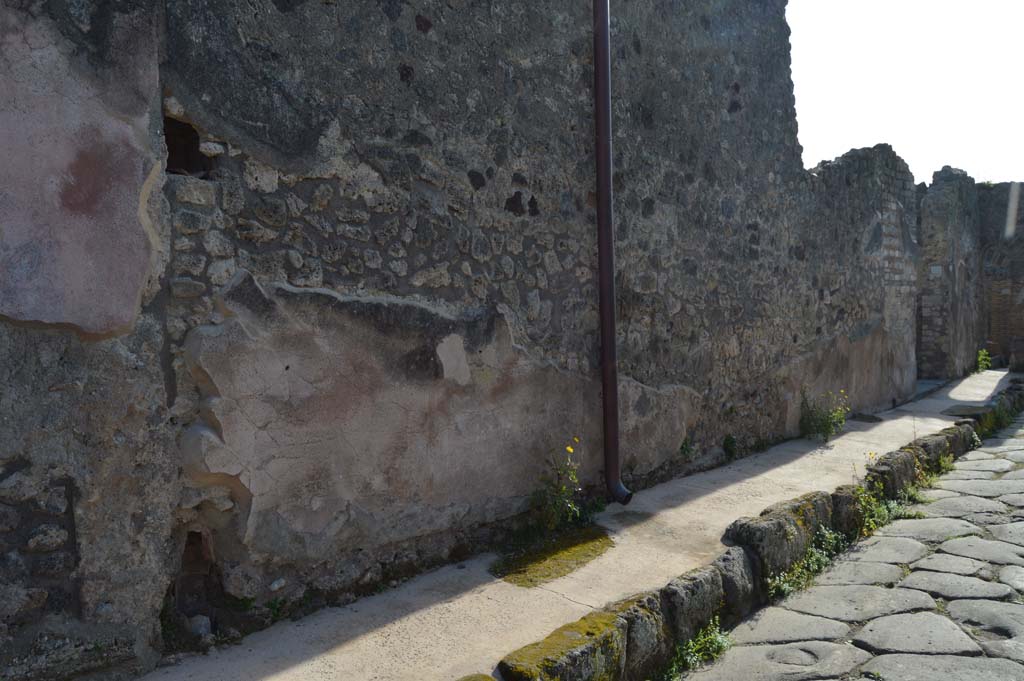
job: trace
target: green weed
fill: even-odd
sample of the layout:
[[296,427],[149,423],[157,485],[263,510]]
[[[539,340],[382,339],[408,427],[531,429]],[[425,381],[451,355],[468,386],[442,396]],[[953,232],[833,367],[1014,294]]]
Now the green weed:
[[845,425],[847,417],[851,410],[849,406],[849,400],[845,390],[840,390],[838,395],[830,392],[825,395],[823,403],[809,398],[805,391],[801,391],[801,412],[799,424],[801,436],[807,438],[820,437],[826,442],[833,436],[841,432]]
[[938,475],[942,475],[951,472],[955,469],[954,462],[955,461],[952,452],[948,452],[940,456],[938,464]]
[[687,671],[698,669],[703,666],[716,660],[731,647],[732,642],[728,634],[721,630],[719,618],[716,616],[690,640],[678,646],[668,669],[659,677],[657,681],[677,681]]
[[739,453],[739,447],[736,439],[732,434],[725,436],[723,443],[723,449],[728,458],[731,460],[735,459]]
[[985,349],[979,349],[977,355],[976,368],[976,372],[980,372],[988,370],[992,368],[991,354]]
[[[539,528],[549,531],[554,531],[567,527],[590,524],[592,517],[592,509],[586,502],[578,476],[579,464],[572,458],[576,447],[569,445],[565,447],[567,454],[562,458],[553,457],[549,461],[549,469],[541,480],[541,485],[531,496],[531,507],[535,523]],[[574,445],[579,445],[579,438],[573,438]]]
[[849,545],[849,540],[840,533],[825,527],[820,527],[805,555],[785,572],[781,574],[768,577],[768,594],[774,600],[781,599],[810,585],[814,578],[828,567],[837,555],[842,553]]
[[880,528],[896,520],[905,519],[918,519],[924,517],[922,513],[910,511],[907,506],[911,499],[911,493],[916,498],[920,498],[918,491],[910,492],[905,489],[897,500],[886,499],[881,482],[876,481],[870,489],[863,485],[855,486],[854,495],[861,513],[861,526],[859,534],[862,537],[870,537]]
[[280,598],[274,598],[266,603],[266,607],[270,615],[272,622],[276,622],[282,619],[285,615],[285,610],[286,602]]

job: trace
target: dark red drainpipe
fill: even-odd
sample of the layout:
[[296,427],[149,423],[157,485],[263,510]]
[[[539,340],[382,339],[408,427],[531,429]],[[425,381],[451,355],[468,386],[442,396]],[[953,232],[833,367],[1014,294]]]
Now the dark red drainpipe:
[[619,444],[619,425],[617,355],[616,351],[614,238],[612,216],[612,135],[609,12],[609,0],[593,0],[594,36],[595,102],[599,284],[600,348],[603,406],[604,469],[607,490],[612,500],[625,505],[629,503],[633,495],[622,483]]

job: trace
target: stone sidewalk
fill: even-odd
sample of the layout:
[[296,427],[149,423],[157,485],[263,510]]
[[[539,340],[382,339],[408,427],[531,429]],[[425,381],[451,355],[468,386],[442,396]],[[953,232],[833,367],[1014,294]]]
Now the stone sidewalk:
[[894,522],[841,557],[812,587],[756,614],[733,631],[735,645],[712,667],[686,676],[690,681],[796,681],[804,679],[876,679],[882,681],[1024,681],[1024,581],[1024,418],[1018,418],[1012,426],[964,457],[924,496],[932,502],[911,508],[927,517]]
[[756,516],[767,506],[817,490],[830,490],[863,476],[868,451],[883,453],[950,425],[957,419],[941,412],[956,404],[981,405],[1009,383],[1006,372],[990,371],[970,377],[902,407],[879,414],[879,423],[849,422],[846,433],[824,446],[804,440],[791,441],[709,472],[678,479],[638,493],[629,507],[613,505],[598,518],[616,543],[607,553],[574,573],[537,588],[520,588],[494,578],[486,571],[496,556],[485,555],[423,575],[391,590],[344,607],[327,609],[297,622],[282,622],[239,643],[150,673],[146,681],[326,681],[340,678],[355,681],[450,681],[472,673],[491,672],[503,656],[600,607],[642,591],[658,589],[683,572],[706,565],[725,549],[721,539],[727,526],[739,516]]

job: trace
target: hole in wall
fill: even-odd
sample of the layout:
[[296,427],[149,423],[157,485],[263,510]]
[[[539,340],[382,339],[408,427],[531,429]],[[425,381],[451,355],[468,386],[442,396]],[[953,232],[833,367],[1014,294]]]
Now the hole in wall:
[[196,615],[211,615],[209,587],[213,575],[214,559],[212,545],[208,535],[200,531],[188,531],[182,557],[181,571],[175,584],[176,611],[188,617]]
[[200,149],[200,137],[198,131],[188,123],[165,117],[164,122],[164,129],[165,143],[168,150],[166,172],[170,174],[192,175],[205,178],[213,168],[213,160],[202,153]]

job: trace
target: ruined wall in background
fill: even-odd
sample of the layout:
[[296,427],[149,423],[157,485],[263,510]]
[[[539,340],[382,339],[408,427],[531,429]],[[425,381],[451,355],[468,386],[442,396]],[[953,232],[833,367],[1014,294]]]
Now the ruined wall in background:
[[[986,328],[991,353],[1000,360],[1018,369],[1024,368],[1024,204],[1019,202],[1017,215],[1009,219],[1011,183],[989,184],[978,184],[979,207],[983,248],[983,263],[986,282],[987,303]],[[1007,224],[1011,226],[1013,233],[1007,236]]]
[[[0,73],[19,105],[0,109],[29,135],[47,133],[58,158],[30,166],[38,182],[3,177],[22,192],[1,202],[0,258],[19,265],[0,274],[2,378],[0,505],[7,610],[1,612],[5,675],[22,680],[113,666],[111,676],[150,666],[184,615],[209,615],[219,634],[270,622],[269,603],[340,601],[482,546],[524,508],[551,456],[577,435],[584,482],[598,484],[601,465],[589,7],[546,0],[529,4],[456,0],[317,2],[54,3],[5,12],[4,59],[66,74],[67,85],[42,99],[17,70]],[[796,431],[800,396],[845,388],[859,410],[885,406],[913,395],[915,367],[916,200],[910,172],[890,147],[863,148],[807,173],[800,164],[783,2],[644,2],[623,3],[614,21],[615,176],[624,462],[630,483],[640,485],[726,460],[721,442],[732,435],[743,454]],[[77,148],[104,140],[114,145],[76,165]],[[117,164],[96,183],[94,156]],[[254,603],[245,618],[224,604]]]
[[918,368],[920,377],[929,379],[961,377],[975,368],[978,350],[985,346],[986,335],[984,309],[985,301],[982,265],[982,250],[978,195],[974,180],[965,173],[947,166],[933,176],[933,182],[922,198],[920,210],[920,242],[922,246],[921,287],[919,306]]

